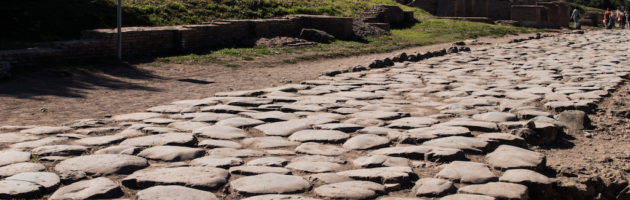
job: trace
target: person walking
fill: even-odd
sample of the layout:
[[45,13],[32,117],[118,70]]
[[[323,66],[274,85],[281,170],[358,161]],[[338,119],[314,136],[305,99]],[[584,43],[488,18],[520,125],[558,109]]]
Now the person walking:
[[627,21],[627,16],[626,18],[627,12],[625,10],[624,11],[620,13],[619,17],[619,21],[620,27],[621,29],[625,29]]
[[607,8],[607,9],[604,14],[604,20],[603,22],[606,29],[610,29],[613,28],[609,25],[611,25],[611,13],[610,8]]
[[615,18],[612,19],[616,19],[619,24],[619,27],[622,29],[626,28],[625,27],[625,16],[622,11],[622,9],[621,7],[619,8],[615,11]]
[[630,10],[627,10],[624,12],[627,26],[630,31]]
[[578,29],[580,29],[579,22],[579,18],[580,12],[578,8],[579,7],[575,7],[572,13],[571,18],[572,20],[573,18],[575,28]]

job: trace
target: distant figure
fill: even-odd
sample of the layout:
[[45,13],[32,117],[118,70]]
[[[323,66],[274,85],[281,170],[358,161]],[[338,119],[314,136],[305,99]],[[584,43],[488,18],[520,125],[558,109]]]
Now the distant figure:
[[627,16],[626,18],[627,12],[625,10],[624,11],[620,13],[619,20],[620,27],[621,29],[625,29],[627,21]]
[[625,16],[621,10],[621,8],[618,8],[615,12],[615,18],[612,19],[616,19],[619,24],[619,28],[624,29],[626,26],[626,21]]
[[580,12],[578,8],[579,7],[575,7],[575,8],[572,13],[571,18],[572,20],[573,18],[574,24],[576,29],[580,29],[579,22],[579,18]]
[[626,10],[624,14],[625,14],[625,17],[628,29],[630,30],[630,10]]
[[610,29],[612,28],[611,25],[612,24],[611,21],[612,21],[611,18],[611,13],[610,8],[607,8],[607,9],[604,14],[604,20],[603,22],[606,29]]

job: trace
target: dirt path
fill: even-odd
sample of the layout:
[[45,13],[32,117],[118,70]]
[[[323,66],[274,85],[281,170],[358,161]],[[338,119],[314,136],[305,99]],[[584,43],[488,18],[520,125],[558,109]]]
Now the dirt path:
[[[117,114],[141,111],[149,107],[169,103],[177,100],[205,98],[211,96],[215,93],[233,90],[243,90],[267,87],[317,78],[321,71],[346,68],[357,65],[366,65],[375,59],[381,59],[402,53],[423,52],[451,47],[450,43],[404,49],[388,53],[359,56],[282,65],[270,68],[249,67],[245,66],[235,69],[213,64],[201,65],[191,65],[152,63],[139,64],[134,66],[106,65],[95,67],[97,72],[86,70],[75,70],[70,74],[49,70],[21,73],[11,80],[0,83],[0,125],[58,125],[64,122],[86,118],[98,118]],[[476,39],[481,42],[488,42],[492,45],[503,43],[515,38],[529,37],[534,34],[523,34],[501,37],[487,37]],[[476,48],[487,45],[470,46]]]

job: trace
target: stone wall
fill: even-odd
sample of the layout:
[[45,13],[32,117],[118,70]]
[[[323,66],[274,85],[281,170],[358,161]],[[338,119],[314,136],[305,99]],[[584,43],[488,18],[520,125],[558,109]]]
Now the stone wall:
[[442,0],[437,2],[437,6],[436,15],[440,16],[457,17],[484,17],[496,20],[505,19],[509,19],[510,15],[510,4],[509,0]]
[[[236,44],[243,40],[253,38],[282,36],[297,37],[303,28],[309,28],[323,30],[339,39],[349,40],[354,37],[352,18],[306,15],[294,15],[281,18],[257,20],[229,20],[215,21],[207,24],[158,27],[123,27],[122,32],[122,42],[123,56],[127,57],[138,56],[153,56],[166,53],[191,51],[220,46],[228,46]],[[116,57],[117,41],[117,29],[96,29],[82,32],[82,40],[64,41],[41,44],[33,48],[17,50],[0,51],[0,60],[15,65],[31,65],[49,62],[79,60],[106,57]]]
[[550,23],[551,26],[556,27],[568,27],[569,22],[571,13],[570,14],[570,9],[569,5],[565,2],[538,2],[537,5],[542,6],[546,8],[546,18],[547,16],[546,22]]
[[511,8],[511,19],[517,21],[521,23],[530,24],[537,24],[542,22],[543,21],[542,16],[542,12],[546,9],[542,6],[532,5],[512,5]]
[[528,26],[550,28],[568,27],[570,15],[569,10],[569,5],[565,2],[537,2],[537,5],[513,5],[511,8],[511,19],[520,22],[520,24],[524,26]]

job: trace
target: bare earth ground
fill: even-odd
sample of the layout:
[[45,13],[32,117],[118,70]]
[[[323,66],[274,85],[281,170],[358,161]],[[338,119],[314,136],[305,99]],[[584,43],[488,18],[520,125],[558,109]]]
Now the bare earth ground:
[[[0,125],[55,125],[74,120],[88,118],[101,118],[105,116],[142,111],[147,108],[172,102],[177,100],[207,98],[218,92],[264,88],[291,82],[295,83],[316,78],[322,71],[345,68],[357,65],[368,65],[372,60],[395,56],[403,52],[410,53],[416,52],[421,53],[450,47],[452,43],[447,43],[399,50],[389,53],[359,56],[337,59],[321,60],[282,65],[270,68],[250,67],[245,66],[235,69],[216,64],[198,65],[168,64],[156,62],[129,66],[104,65],[96,67],[103,73],[97,73],[82,69],[70,76],[49,70],[31,71],[21,73],[11,80],[0,83]],[[481,42],[488,42],[495,45],[517,38],[525,38],[534,34],[522,34],[499,37],[486,37],[476,39]],[[210,84],[202,84],[180,81],[181,78],[211,82]]]

